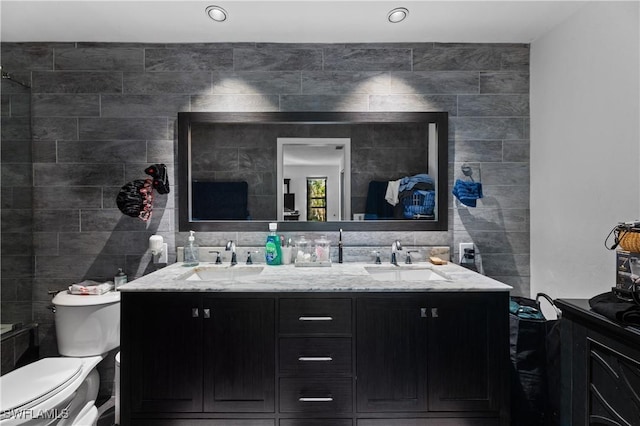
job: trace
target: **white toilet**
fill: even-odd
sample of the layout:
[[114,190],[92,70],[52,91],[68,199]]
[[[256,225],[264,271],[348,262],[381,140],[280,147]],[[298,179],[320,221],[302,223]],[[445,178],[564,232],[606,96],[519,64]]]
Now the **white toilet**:
[[120,345],[120,292],[109,292],[102,295],[81,296],[61,292],[54,297],[56,333],[59,353],[63,356],[55,358],[45,358],[20,368],[0,377],[0,426],[21,425],[95,426],[98,419],[98,410],[95,403],[99,388],[100,378],[96,367],[109,351]]

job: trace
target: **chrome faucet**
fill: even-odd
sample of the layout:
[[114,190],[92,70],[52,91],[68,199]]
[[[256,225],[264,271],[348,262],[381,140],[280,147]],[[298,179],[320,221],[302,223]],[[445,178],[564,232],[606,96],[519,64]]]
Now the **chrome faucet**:
[[397,257],[397,253],[398,251],[402,251],[402,246],[399,240],[395,240],[397,241],[394,241],[391,247],[391,264],[398,266]]
[[237,264],[236,247],[235,243],[231,240],[229,240],[226,245],[225,247],[225,251],[230,251],[232,252],[230,265],[233,266]]

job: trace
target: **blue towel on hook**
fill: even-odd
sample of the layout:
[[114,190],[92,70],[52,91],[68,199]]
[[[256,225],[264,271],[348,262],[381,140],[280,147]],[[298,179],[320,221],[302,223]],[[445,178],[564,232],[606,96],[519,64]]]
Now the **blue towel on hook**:
[[476,207],[476,200],[483,197],[482,188],[482,184],[479,182],[469,181],[465,181],[457,179],[455,183],[452,191],[453,195],[457,197],[460,202],[465,205],[471,207]]

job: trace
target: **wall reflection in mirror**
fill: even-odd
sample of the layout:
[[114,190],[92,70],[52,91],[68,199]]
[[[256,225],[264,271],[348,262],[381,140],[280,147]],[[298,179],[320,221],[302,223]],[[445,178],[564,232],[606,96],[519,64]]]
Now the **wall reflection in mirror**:
[[267,230],[265,222],[280,220],[282,230],[330,230],[340,227],[346,229],[389,229],[446,230],[447,148],[447,113],[179,113],[179,230]]

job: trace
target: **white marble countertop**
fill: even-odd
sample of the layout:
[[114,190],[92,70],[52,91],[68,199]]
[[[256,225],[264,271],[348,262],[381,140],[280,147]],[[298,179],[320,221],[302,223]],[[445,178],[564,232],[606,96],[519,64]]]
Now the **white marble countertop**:
[[[127,292],[403,292],[436,291],[456,292],[463,291],[509,291],[513,287],[452,263],[438,266],[425,262],[396,266],[389,264],[376,265],[369,263],[353,263],[333,264],[329,267],[297,267],[293,264],[289,265],[270,266],[263,264],[246,265],[241,263],[232,267],[227,264],[219,265],[207,262],[201,263],[195,267],[185,267],[182,263],[178,262],[118,287],[118,291]],[[211,279],[197,279],[195,272],[204,270],[217,278]],[[412,271],[402,278],[395,271]],[[382,276],[373,277],[377,273],[386,273]]]

